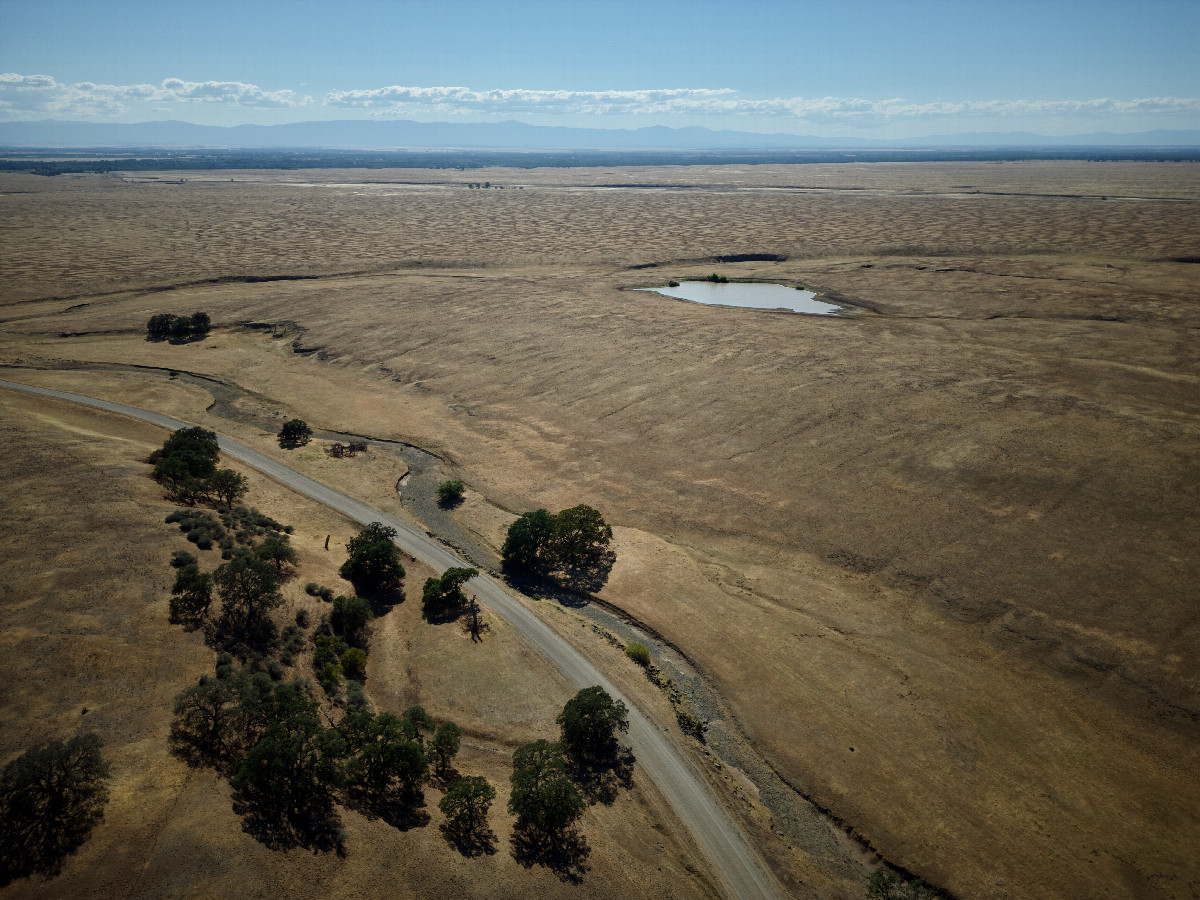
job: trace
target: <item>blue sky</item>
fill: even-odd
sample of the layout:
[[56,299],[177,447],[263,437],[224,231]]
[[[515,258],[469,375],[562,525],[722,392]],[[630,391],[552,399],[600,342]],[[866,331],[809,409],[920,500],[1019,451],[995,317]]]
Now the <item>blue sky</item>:
[[535,124],[610,127],[701,125],[762,132],[891,138],[978,131],[1031,131],[1055,135],[1100,131],[1200,128],[1200,0],[956,0],[809,0],[540,2],[276,2],[249,0],[181,4],[164,0],[0,0],[0,119],[179,120],[221,125],[374,117],[443,121],[519,120]]

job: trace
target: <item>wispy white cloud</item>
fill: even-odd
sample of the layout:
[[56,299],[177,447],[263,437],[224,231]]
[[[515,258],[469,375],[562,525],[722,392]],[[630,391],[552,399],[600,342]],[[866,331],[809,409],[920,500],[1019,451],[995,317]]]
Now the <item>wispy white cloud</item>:
[[8,117],[29,117],[37,115],[98,117],[122,114],[133,102],[169,103],[174,102],[199,102],[224,103],[256,108],[284,108],[304,106],[313,99],[290,90],[264,91],[256,85],[237,82],[190,82],[175,78],[167,78],[159,84],[112,85],[91,82],[63,83],[48,75],[25,75],[4,72],[0,77],[0,107]]
[[[900,98],[874,99],[840,97],[748,97],[730,88],[686,88],[592,91],[513,89],[478,90],[453,86],[395,86],[328,92],[321,100],[326,108],[359,110],[370,116],[429,115],[457,116],[492,115],[628,117],[723,116],[775,121],[783,127],[826,124],[857,128],[913,121],[1073,119],[1147,122],[1162,117],[1189,118],[1200,115],[1200,98],[1154,97],[1135,99],[1032,100],[1020,99],[952,101],[917,103]],[[190,81],[169,77],[157,84],[62,83],[49,74],[0,74],[0,118],[31,118],[37,116],[104,118],[124,114],[136,103],[161,114],[175,103],[201,103],[262,110],[299,108],[311,104],[314,98],[290,89],[268,91],[254,84],[232,81]]]
[[563,113],[567,114],[662,113],[693,110],[736,93],[730,89],[655,89],[624,91],[586,91],[503,89],[477,91],[463,87],[415,87],[392,86],[369,90],[336,91],[326,94],[325,105],[347,108],[415,110],[421,109],[452,113],[459,112]]
[[730,89],[667,89],[620,91],[556,91],[513,89],[476,91],[465,87],[424,87],[392,86],[373,89],[329,92],[323,100],[326,106],[364,109],[379,114],[448,113],[530,113],[586,115],[660,115],[683,114],[785,117],[811,122],[830,121],[865,124],[908,119],[982,117],[997,118],[1087,116],[1117,116],[1156,113],[1200,113],[1200,98],[1163,97],[1128,100],[1099,99],[1050,101],[1004,100],[914,103],[901,99],[872,100],[861,98],[823,97],[747,98]]

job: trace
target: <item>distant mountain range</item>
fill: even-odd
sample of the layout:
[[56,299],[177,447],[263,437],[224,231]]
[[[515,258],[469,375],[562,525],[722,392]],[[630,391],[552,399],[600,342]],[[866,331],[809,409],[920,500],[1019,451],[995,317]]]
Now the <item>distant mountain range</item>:
[[495,123],[424,123],[408,120],[366,120],[316,121],[277,125],[208,126],[176,121],[164,121],[129,124],[47,120],[0,122],[0,148],[272,148],[371,149],[426,148],[534,150],[722,150],[887,149],[1143,147],[1200,147],[1200,130],[1152,131],[1122,134],[1106,132],[1065,136],[1048,136],[1024,132],[969,133],[894,140],[767,134],[692,127],[677,128],[654,126],[636,129],[594,129],[531,125],[515,121]]

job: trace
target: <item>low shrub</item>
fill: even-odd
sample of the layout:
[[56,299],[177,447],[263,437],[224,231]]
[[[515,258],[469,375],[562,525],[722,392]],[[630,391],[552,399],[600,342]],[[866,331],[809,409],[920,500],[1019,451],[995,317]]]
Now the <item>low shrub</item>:
[[637,664],[645,667],[651,663],[651,657],[650,652],[647,646],[639,642],[632,642],[626,646],[625,651],[626,655]]

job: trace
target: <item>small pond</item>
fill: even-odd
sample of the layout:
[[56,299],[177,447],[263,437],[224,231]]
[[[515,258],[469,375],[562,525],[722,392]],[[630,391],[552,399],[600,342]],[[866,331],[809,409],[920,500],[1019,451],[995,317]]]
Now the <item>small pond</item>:
[[653,291],[666,296],[705,304],[773,310],[790,310],[796,312],[823,315],[835,314],[842,311],[842,307],[816,300],[814,292],[777,284],[728,282],[720,283],[699,281],[695,282],[683,282],[674,287],[642,288],[636,290]]

